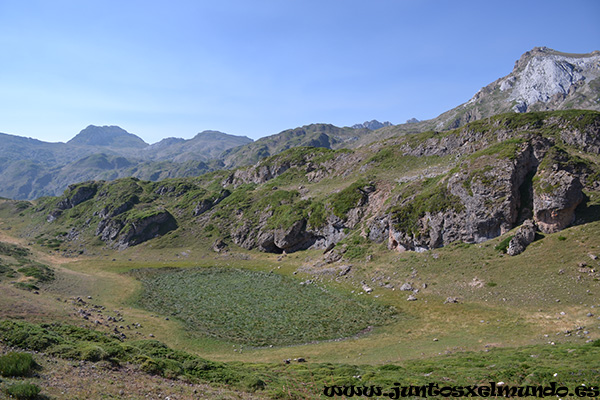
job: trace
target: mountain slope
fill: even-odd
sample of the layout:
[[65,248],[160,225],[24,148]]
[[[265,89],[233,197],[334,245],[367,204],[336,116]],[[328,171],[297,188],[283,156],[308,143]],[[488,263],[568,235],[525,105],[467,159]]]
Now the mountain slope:
[[513,71],[508,75],[484,87],[468,102],[436,118],[436,129],[453,128],[471,121],[510,111],[517,112],[572,109],[583,109],[600,110],[600,51],[595,51],[588,54],[569,54],[542,47],[525,53],[515,64]]
[[[408,123],[394,126],[374,121],[342,128],[326,124],[314,124],[284,131],[252,142],[249,138],[230,135],[214,131],[206,131],[189,140],[170,138],[149,146],[138,137],[118,127],[112,126],[99,127],[90,125],[67,143],[48,143],[4,134],[0,134],[0,196],[24,199],[31,199],[41,195],[58,195],[70,184],[89,179],[112,179],[129,176],[152,180],[207,172],[221,167],[230,168],[253,164],[264,158],[297,146],[306,146],[330,149],[355,148],[384,139],[429,131],[444,131],[462,126],[466,123],[490,117],[502,112],[519,112],[539,110],[584,109],[600,110],[600,52],[585,54],[567,54],[544,48],[535,48],[522,56],[516,63],[512,72],[483,88],[469,101],[433,119],[425,121],[412,120]],[[125,157],[127,161],[109,165],[119,166],[109,170],[92,168],[88,172],[75,162],[94,154],[110,157]]]
[[[470,123],[464,127],[441,133],[428,132],[391,139],[354,150],[298,147],[267,158],[252,166],[229,171],[219,171],[199,177],[151,182],[129,179],[73,185],[58,199],[49,198],[30,210],[33,220],[44,221],[34,230],[50,239],[64,240],[65,249],[81,244],[81,238],[98,236],[110,246],[124,249],[177,229],[180,243],[200,241],[215,235],[222,241],[245,248],[277,253],[288,253],[309,248],[324,249],[346,243],[357,249],[376,243],[385,244],[389,249],[422,251],[444,246],[454,242],[479,243],[501,235],[527,221],[545,234],[559,231],[574,223],[584,223],[597,220],[600,194],[600,112],[571,111],[506,114]],[[71,230],[68,237],[58,239],[53,232]],[[79,238],[77,243],[70,243],[70,236]]]

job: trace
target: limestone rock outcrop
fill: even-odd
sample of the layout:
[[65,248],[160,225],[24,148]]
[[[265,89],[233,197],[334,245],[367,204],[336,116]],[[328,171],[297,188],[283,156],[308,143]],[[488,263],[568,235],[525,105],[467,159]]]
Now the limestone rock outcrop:
[[544,172],[538,175],[539,179],[534,186],[534,199],[533,204],[535,220],[540,230],[545,233],[552,233],[557,232],[565,228],[574,222],[575,218],[575,208],[583,201],[583,187],[579,179],[568,172],[563,170],[558,171]]
[[97,235],[104,241],[108,243],[112,243],[116,248],[122,249],[142,243],[146,241],[165,234],[175,229],[177,229],[178,225],[174,217],[166,210],[156,210],[156,211],[136,216],[127,216],[127,218],[123,218],[105,219],[100,222],[96,231]]
[[507,250],[507,254],[514,256],[519,254],[523,252],[528,245],[534,241],[536,232],[536,228],[534,222],[531,220],[526,220],[519,228],[515,234],[510,241]]

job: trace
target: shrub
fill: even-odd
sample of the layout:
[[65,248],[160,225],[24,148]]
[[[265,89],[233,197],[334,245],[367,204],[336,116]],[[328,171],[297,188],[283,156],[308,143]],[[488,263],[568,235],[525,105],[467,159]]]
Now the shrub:
[[60,344],[52,347],[48,351],[49,354],[55,356],[68,359],[79,359],[80,355],[80,351],[76,349],[73,345],[67,344]]
[[362,179],[355,182],[346,188],[332,196],[330,201],[333,212],[336,216],[342,219],[346,219],[347,214],[350,210],[359,206],[361,202],[365,200],[367,196],[365,189],[374,190],[374,185],[366,180]]
[[40,392],[41,388],[35,384],[23,383],[19,383],[6,387],[5,391],[8,395],[20,400],[35,399]]
[[81,349],[81,354],[80,356],[82,360],[91,361],[99,361],[107,358],[108,356],[106,351],[100,346],[94,344],[90,344],[85,346]]
[[28,264],[16,270],[26,276],[35,278],[38,282],[46,282],[54,280],[54,272],[48,266],[41,264]]
[[266,388],[267,384],[261,378],[254,376],[249,376],[244,379],[242,383],[243,383],[244,387],[252,391],[263,390]]
[[509,245],[514,235],[510,235],[501,241],[495,248],[495,250],[502,251],[500,252],[506,253]]
[[0,357],[0,375],[7,377],[25,376],[28,375],[32,368],[36,365],[31,354],[27,353],[12,352]]
[[0,337],[4,343],[13,346],[39,351],[45,351],[48,347],[65,342],[60,336],[55,333],[43,328],[42,326],[19,321],[4,320],[6,321],[0,321]]
[[145,357],[145,361],[143,361],[140,365],[140,369],[145,372],[150,374],[157,375],[161,375],[163,371],[164,366],[161,363],[154,359],[149,357]]
[[17,282],[15,285],[17,288],[29,291],[40,290],[38,289],[40,288],[33,284],[25,282]]

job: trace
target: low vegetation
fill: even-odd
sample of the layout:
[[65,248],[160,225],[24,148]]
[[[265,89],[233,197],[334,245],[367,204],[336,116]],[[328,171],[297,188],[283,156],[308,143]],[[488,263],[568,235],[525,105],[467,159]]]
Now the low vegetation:
[[458,197],[450,193],[447,187],[443,176],[439,176],[434,178],[428,178],[423,181],[408,187],[405,192],[407,197],[412,195],[412,193],[417,193],[410,200],[399,206],[394,207],[391,211],[392,218],[397,229],[412,235],[417,235],[421,234],[421,227],[418,221],[428,213],[433,214],[451,209],[460,212],[465,208]]
[[42,264],[31,259],[32,254],[28,249],[14,244],[0,242],[0,279],[7,278],[13,279],[13,286],[27,290],[39,290],[37,284],[51,282],[55,278],[53,269],[44,264]]
[[19,400],[31,400],[36,399],[38,395],[41,391],[41,388],[35,384],[29,383],[17,383],[6,386],[5,393],[11,398]]
[[190,331],[200,333],[250,346],[289,345],[322,340],[343,338],[356,334],[370,326],[384,324],[394,315],[394,311],[373,301],[351,298],[317,286],[309,281],[303,282],[272,273],[232,269],[210,268],[206,269],[168,269],[135,271],[143,284],[143,291],[138,301],[143,307],[184,321]]
[[[479,382],[505,382],[510,385],[549,385],[552,381],[572,389],[583,383],[594,384],[600,371],[597,361],[600,356],[600,343],[526,346],[516,349],[493,349],[488,352],[466,352],[406,362],[401,364],[362,365],[310,363],[271,364],[227,363],[212,362],[188,353],[174,350],[157,341],[150,340],[122,342],[114,337],[85,329],[56,324],[38,325],[24,322],[0,321],[0,338],[11,345],[26,348],[34,344],[25,337],[31,333],[42,342],[34,347],[58,357],[79,360],[89,360],[84,349],[95,348],[101,356],[91,361],[108,360],[117,368],[120,363],[129,362],[136,364],[142,371],[188,382],[209,382],[215,384],[223,384],[250,392],[259,392],[272,399],[304,399],[321,398],[325,385],[379,386],[385,390],[394,386],[399,382],[403,385],[426,385],[431,382],[443,382],[449,385],[472,385]],[[36,385],[24,382],[5,385],[5,392],[35,398],[41,389]]]
[[0,375],[4,377],[20,377],[27,376],[35,366],[32,355],[28,353],[12,352],[0,357]]

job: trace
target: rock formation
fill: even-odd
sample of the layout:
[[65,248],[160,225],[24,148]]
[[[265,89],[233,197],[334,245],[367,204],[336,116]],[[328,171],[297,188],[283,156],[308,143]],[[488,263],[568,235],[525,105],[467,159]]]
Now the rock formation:
[[523,252],[528,245],[534,241],[535,237],[536,230],[535,225],[532,220],[526,220],[519,228],[515,234],[510,241],[507,250],[507,254],[514,256],[519,254]]

